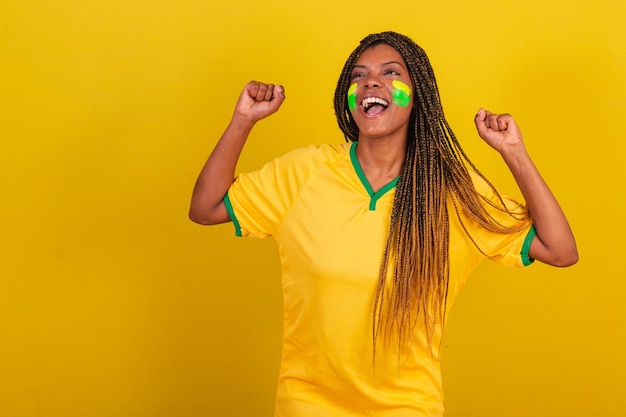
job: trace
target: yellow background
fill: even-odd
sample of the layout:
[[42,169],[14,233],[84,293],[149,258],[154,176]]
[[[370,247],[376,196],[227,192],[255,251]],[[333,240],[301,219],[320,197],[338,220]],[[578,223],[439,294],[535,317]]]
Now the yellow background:
[[236,239],[231,224],[206,229],[187,220],[188,203],[195,177],[226,124],[241,88],[250,78],[285,84],[288,97],[280,113],[258,125],[240,162],[240,169],[250,170],[292,148],[314,143],[343,141],[333,116],[332,96],[341,65],[365,34],[390,29],[410,35],[428,51],[438,77],[447,117],[472,158],[503,191],[517,196],[515,187],[500,159],[482,143],[473,130],[472,117],[481,105],[498,112],[511,112],[522,127],[530,151],[568,214],[577,237],[581,261],[568,270],[536,265],[523,270],[510,270],[485,263],[479,267],[452,312],[445,344],[444,379],[448,417],[626,416],[625,272],[619,264],[624,256],[626,69],[626,3],[621,0],[530,0],[513,2],[278,0],[274,1],[2,0],[0,12],[0,416],[271,416],[280,349],[281,305],[278,258],[272,241]]

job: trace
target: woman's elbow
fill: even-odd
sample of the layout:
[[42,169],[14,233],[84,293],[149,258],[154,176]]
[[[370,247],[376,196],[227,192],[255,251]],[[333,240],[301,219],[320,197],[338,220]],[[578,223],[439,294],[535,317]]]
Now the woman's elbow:
[[188,215],[189,219],[193,222],[202,225],[213,225],[218,223],[209,213],[201,211],[190,209]]
[[192,205],[190,208],[188,215],[189,219],[194,222],[201,225],[213,225],[225,223],[230,221],[230,217],[223,203],[216,207],[212,210],[203,209],[199,209]]
[[578,252],[576,248],[572,248],[572,249],[560,251],[551,258],[547,263],[554,266],[559,267],[567,267],[572,266],[578,262],[579,258]]
[[212,225],[213,223],[207,217],[201,216],[194,212],[190,210],[188,216],[191,221],[198,224],[203,225]]
[[544,245],[538,238],[533,241],[530,250],[530,257],[540,262],[557,267],[568,267],[577,263],[579,259],[577,248],[575,242],[561,242],[548,246]]
[[577,250],[574,250],[565,257],[563,258],[562,267],[568,267],[573,265],[577,263],[579,259],[579,256]]

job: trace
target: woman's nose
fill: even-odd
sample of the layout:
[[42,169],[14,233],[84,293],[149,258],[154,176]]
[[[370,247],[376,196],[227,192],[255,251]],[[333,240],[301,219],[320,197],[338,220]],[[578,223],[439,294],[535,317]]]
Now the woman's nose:
[[365,87],[370,88],[378,88],[382,86],[382,81],[376,76],[369,76],[366,81],[365,86]]

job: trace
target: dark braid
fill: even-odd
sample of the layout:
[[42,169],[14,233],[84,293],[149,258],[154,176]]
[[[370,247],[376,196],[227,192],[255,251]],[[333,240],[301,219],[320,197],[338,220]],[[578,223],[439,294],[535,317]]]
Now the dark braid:
[[[526,212],[519,214],[507,208],[502,198],[491,184],[476,168],[462,149],[445,118],[434,73],[426,53],[408,37],[394,32],[385,32],[367,36],[350,55],[339,77],[334,100],[335,111],[339,126],[348,141],[358,141],[359,130],[348,108],[347,92],[351,83],[351,72],[360,55],[368,48],[384,42],[396,49],[405,61],[414,87],[413,103],[404,164],[396,189],[387,242],[379,273],[379,278],[373,310],[373,348],[382,328],[385,339],[395,334],[401,353],[419,316],[424,323],[428,345],[431,346],[436,326],[444,326],[450,267],[448,201],[452,202],[455,212],[465,232],[476,245],[461,219],[461,211],[487,229],[503,233],[519,232],[528,226],[529,218]],[[497,204],[476,192],[467,167],[483,178],[498,198]],[[516,227],[507,227],[496,220],[484,209],[485,202],[521,222]],[[389,268],[391,267],[393,283],[390,296],[385,295]]]

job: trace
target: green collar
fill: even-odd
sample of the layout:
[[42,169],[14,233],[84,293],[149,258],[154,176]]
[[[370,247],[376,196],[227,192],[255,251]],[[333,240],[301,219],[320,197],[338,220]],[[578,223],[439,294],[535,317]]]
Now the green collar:
[[358,145],[357,141],[352,143],[350,150],[350,158],[353,166],[362,184],[370,197],[369,211],[375,211],[377,201],[385,194],[395,187],[400,177],[399,176],[394,179],[376,192],[375,193],[365,174],[358,160],[356,153],[356,149]]

